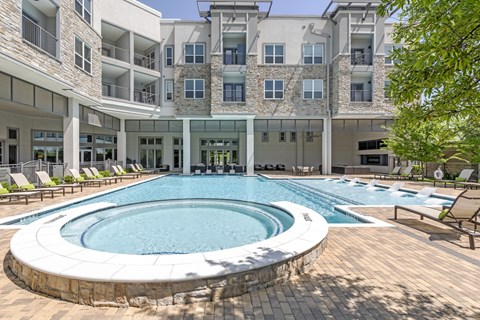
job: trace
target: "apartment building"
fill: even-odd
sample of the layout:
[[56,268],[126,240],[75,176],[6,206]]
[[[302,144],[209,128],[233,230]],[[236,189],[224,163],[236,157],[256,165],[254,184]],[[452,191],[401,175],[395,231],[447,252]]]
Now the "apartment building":
[[0,2],[0,164],[23,162],[35,159],[62,163],[74,168],[109,159],[125,163],[135,161],[153,169],[167,163],[172,170],[189,174],[197,163],[215,166],[237,165],[253,175],[255,164],[283,164],[288,168],[299,165],[320,168],[325,175],[345,167],[366,166],[377,172],[387,172],[392,159],[387,151],[379,149],[386,134],[385,126],[393,119],[393,108],[385,94],[389,69],[394,66],[388,54],[394,45],[390,39],[391,25],[374,12],[379,0],[361,1],[333,0],[323,14],[319,8],[305,8],[306,16],[271,15],[270,10],[276,0],[245,1],[209,0],[191,0],[199,9],[199,19],[194,21],[163,19],[161,13],[134,0],[13,0]]

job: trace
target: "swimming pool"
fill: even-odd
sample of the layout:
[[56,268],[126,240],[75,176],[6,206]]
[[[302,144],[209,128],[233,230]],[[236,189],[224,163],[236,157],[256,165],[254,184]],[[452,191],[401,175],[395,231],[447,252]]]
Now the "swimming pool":
[[[401,192],[386,192],[369,190],[360,184],[337,183],[328,179],[310,179],[306,180],[294,179],[268,179],[264,177],[250,177],[225,175],[199,176],[188,176],[168,175],[92,198],[69,206],[69,208],[77,206],[99,202],[108,202],[122,205],[160,200],[199,198],[210,198],[238,200],[267,204],[277,201],[289,201],[310,208],[319,213],[331,224],[347,223],[356,224],[367,222],[335,210],[334,206],[341,205],[387,205],[400,204],[404,205],[413,204],[417,205],[434,204],[448,204],[449,200],[427,197],[416,197],[412,194]],[[61,211],[57,209],[37,213],[36,215],[12,221],[4,224],[11,224],[26,225],[36,220],[40,217]]]

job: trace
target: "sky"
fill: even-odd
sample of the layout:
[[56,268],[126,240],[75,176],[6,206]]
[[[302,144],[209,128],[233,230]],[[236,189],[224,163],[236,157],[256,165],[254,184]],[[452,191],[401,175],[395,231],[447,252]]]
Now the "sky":
[[[161,12],[164,19],[165,18],[172,18],[194,20],[200,20],[198,12],[196,0],[138,0],[141,2]],[[270,14],[274,15],[285,14],[314,15],[321,15],[331,0],[273,0],[272,8]]]

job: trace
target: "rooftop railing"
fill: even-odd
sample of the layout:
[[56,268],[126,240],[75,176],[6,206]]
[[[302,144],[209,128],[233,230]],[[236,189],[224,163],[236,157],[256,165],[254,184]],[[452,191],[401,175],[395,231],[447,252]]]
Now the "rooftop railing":
[[102,55],[105,56],[118,60],[123,61],[129,63],[130,59],[129,50],[123,48],[117,47],[107,43],[102,43]]
[[57,45],[58,39],[53,35],[36,23],[26,16],[24,14],[22,17],[22,38],[41,49],[51,55],[57,58]]

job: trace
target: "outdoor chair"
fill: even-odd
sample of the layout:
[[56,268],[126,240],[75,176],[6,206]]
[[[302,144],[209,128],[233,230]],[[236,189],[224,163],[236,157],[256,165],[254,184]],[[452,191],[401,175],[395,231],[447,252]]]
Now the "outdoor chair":
[[118,166],[114,165],[111,165],[112,169],[114,170],[115,176],[123,178],[128,178],[132,179],[137,178],[138,175],[131,175],[127,173],[122,170],[119,169]]
[[[459,194],[458,196],[450,207],[445,207],[441,210],[431,207],[414,205],[410,206],[396,205],[394,208],[394,218],[396,221],[399,210],[403,210],[420,215],[421,220],[425,217],[446,225],[456,230],[466,234],[469,238],[470,248],[474,250],[475,246],[474,238],[480,236],[480,233],[477,228],[479,224],[478,217],[480,210],[480,190],[466,190]],[[468,223],[473,227],[464,225]]]
[[391,178],[395,178],[399,176],[400,175],[400,171],[402,167],[400,166],[396,166],[391,172],[386,174],[384,173],[378,173],[374,174],[374,179],[376,178],[383,179],[381,178],[386,179],[390,177]]
[[292,166],[292,175],[298,175],[298,173],[295,167],[296,166]]
[[271,164],[266,164],[265,166],[265,170],[270,171],[275,170],[275,167]]
[[86,186],[93,185],[98,185],[98,187],[101,187],[101,185],[103,182],[102,180],[94,179],[86,179],[80,175],[80,173],[75,169],[68,169],[71,174],[76,182]]
[[285,165],[283,164],[277,164],[276,166],[276,170],[283,171],[285,171]]
[[155,170],[145,169],[142,164],[136,163],[138,164],[134,164],[139,172],[147,174],[152,174],[156,173],[157,170]]
[[[96,167],[90,167],[90,171],[92,172],[95,177],[100,178],[111,178],[120,179],[121,183],[122,181],[122,176],[105,177],[102,176]],[[114,181],[117,182],[117,180]]]
[[480,188],[480,180],[477,181],[479,182],[456,182],[455,181],[454,186],[459,185],[457,186],[462,186],[467,189],[476,189]]
[[120,165],[115,166],[117,167],[119,171],[123,173],[124,176],[127,175],[133,176],[138,178],[139,176],[140,178],[141,174],[137,172],[127,172],[126,170],[122,169],[124,168]]
[[44,193],[49,193],[52,199],[53,197],[54,199],[54,193],[58,191],[61,191],[65,196],[65,189],[60,187],[52,187],[44,188],[40,187],[40,188],[35,187],[32,183],[30,183],[23,173],[9,173],[10,176],[14,181],[18,188],[18,191],[38,191]]
[[254,164],[254,169],[255,171],[259,171],[263,170],[263,166],[260,164]]
[[82,185],[77,183],[71,184],[57,184],[53,181],[51,179],[48,173],[44,171],[38,171],[34,173],[37,175],[37,176],[42,186],[46,188],[54,187],[58,187],[66,189],[66,188],[70,188],[73,195],[74,191],[74,188],[80,188],[80,191],[83,191],[83,187]]
[[398,179],[414,179],[414,178],[418,180],[421,176],[422,175],[414,175],[412,171],[413,171],[413,167],[414,166],[410,165],[398,175]]
[[434,185],[435,187],[437,183],[443,183],[443,186],[446,187],[448,183],[449,184],[453,184],[455,189],[456,187],[456,185],[461,182],[468,182],[468,181],[473,173],[474,171],[474,169],[463,169],[458,177],[453,180],[434,180]]
[[28,204],[29,198],[32,197],[40,196],[41,201],[43,201],[43,193],[39,191],[35,191],[17,192],[9,192],[9,190],[0,186],[0,199],[4,199],[8,198],[10,203],[12,200],[12,198],[17,198],[19,201],[22,197],[25,201],[25,204],[29,205]]
[[94,180],[98,180],[103,181],[107,186],[107,182],[111,185],[112,181],[113,182],[117,183],[118,179],[118,177],[103,177],[103,176],[99,174],[97,175],[92,172],[91,169],[87,168],[82,168],[82,170],[85,174],[87,177],[87,178],[89,181]]

